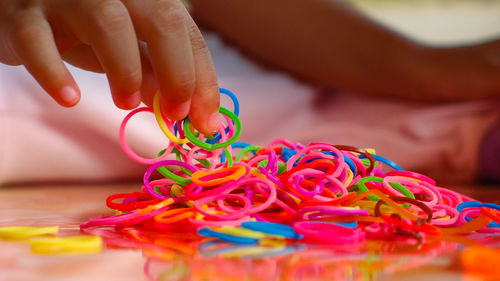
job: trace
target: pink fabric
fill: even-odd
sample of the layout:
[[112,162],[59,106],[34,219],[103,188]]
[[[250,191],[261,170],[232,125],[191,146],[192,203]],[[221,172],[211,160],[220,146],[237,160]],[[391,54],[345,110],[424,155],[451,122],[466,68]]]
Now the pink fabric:
[[[399,101],[368,98],[347,93],[329,93],[297,81],[285,74],[261,68],[221,42],[214,34],[206,34],[207,43],[212,52],[218,73],[220,86],[234,91],[240,99],[243,129],[240,140],[263,145],[275,138],[282,137],[307,143],[312,141],[375,148],[377,153],[394,161],[406,169],[417,171],[438,179],[438,184],[443,181],[465,182],[473,180],[477,172],[479,144],[484,133],[499,116],[499,101],[470,102],[441,105],[425,105]],[[111,180],[142,177],[147,167],[129,160],[119,146],[118,131],[120,123],[127,112],[115,108],[112,104],[109,88],[104,76],[73,68],[71,70],[80,86],[83,94],[82,102],[76,107],[71,109],[62,108],[50,99],[22,67],[11,67],[0,65],[0,183],[52,181]],[[168,142],[155,123],[153,115],[144,112],[143,118],[132,119],[126,133],[133,150],[145,157],[153,157],[157,151],[167,146]],[[229,99],[223,98],[222,105],[230,104]]]

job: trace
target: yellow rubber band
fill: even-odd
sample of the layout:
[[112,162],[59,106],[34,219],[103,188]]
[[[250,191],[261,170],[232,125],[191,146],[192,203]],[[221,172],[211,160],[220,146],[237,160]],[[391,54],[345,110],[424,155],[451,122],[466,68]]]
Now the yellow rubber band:
[[100,236],[73,236],[71,237],[38,238],[30,240],[31,248],[31,252],[39,254],[74,254],[97,253],[101,251],[103,243]]
[[153,104],[153,108],[156,120],[161,129],[168,139],[175,143],[182,144],[188,143],[190,141],[186,138],[182,139],[180,139],[177,137],[169,130],[161,113],[160,106],[160,96],[159,92],[157,92],[154,97]]
[[[246,167],[242,165],[235,165],[233,166],[219,169],[207,172],[201,170],[196,172],[192,174],[191,179],[194,184],[204,187],[209,187],[213,186],[220,185],[227,182],[236,180],[240,178],[246,174]],[[223,177],[210,180],[207,181],[201,180],[201,178],[215,174],[228,174]]]
[[59,228],[58,226],[41,227],[19,226],[7,226],[3,227],[0,227],[0,239],[9,240],[24,240],[36,236],[40,236],[50,234],[54,234],[58,232]]

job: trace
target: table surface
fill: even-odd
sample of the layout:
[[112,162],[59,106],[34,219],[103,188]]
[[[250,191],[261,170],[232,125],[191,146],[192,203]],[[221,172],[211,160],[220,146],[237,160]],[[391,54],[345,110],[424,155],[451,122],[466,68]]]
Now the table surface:
[[[100,254],[72,255],[40,255],[30,253],[29,242],[0,241],[0,281],[33,280],[163,280],[405,280],[483,280],[476,276],[465,273],[461,268],[458,257],[460,246],[454,245],[443,245],[426,253],[412,254],[388,254],[382,259],[362,253],[356,254],[342,254],[322,248],[318,249],[300,250],[267,258],[241,258],[213,256],[198,256],[187,257],[183,255],[162,259],[139,249],[119,249],[107,246]],[[105,199],[109,194],[137,191],[141,185],[137,183],[106,185],[85,185],[21,186],[0,188],[0,226],[19,225],[37,226],[60,225],[60,235],[79,235],[79,224],[93,217],[113,213],[105,206]],[[481,201],[496,202],[500,201],[500,188],[464,186],[454,189]],[[301,260],[300,269],[295,265]]]

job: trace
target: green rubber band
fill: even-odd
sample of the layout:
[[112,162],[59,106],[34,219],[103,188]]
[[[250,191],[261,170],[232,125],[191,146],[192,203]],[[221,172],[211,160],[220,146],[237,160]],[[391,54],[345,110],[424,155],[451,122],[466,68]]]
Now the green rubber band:
[[235,158],[236,163],[237,162],[240,162],[241,158],[243,157],[245,153],[253,151],[252,152],[258,151],[262,147],[251,145],[250,145],[246,147],[242,149],[241,149]]
[[279,175],[287,171],[287,169],[286,164],[279,162],[278,163],[278,170],[277,175]]
[[219,109],[219,113],[229,117],[235,125],[236,129],[234,135],[228,140],[224,142],[215,144],[209,144],[199,139],[193,135],[189,128],[190,124],[189,118],[186,118],[184,122],[184,132],[187,139],[192,143],[197,146],[206,150],[211,151],[227,147],[233,143],[237,140],[241,132],[241,123],[238,117],[232,112],[225,108],[221,107]]
[[[367,182],[378,182],[382,183],[383,179],[379,177],[371,176],[368,177],[365,177],[359,180],[359,182],[355,185],[359,188],[357,189],[361,192],[365,192],[369,190],[368,189],[365,184]],[[401,184],[395,182],[391,182],[390,185],[404,195],[412,199],[415,199],[414,195],[406,188]],[[381,199],[380,198],[374,195],[370,195],[366,197],[373,201],[378,201]]]
[[223,150],[224,155],[225,153],[227,163],[227,167],[229,167],[233,166],[233,161],[232,156],[228,149],[227,148]]

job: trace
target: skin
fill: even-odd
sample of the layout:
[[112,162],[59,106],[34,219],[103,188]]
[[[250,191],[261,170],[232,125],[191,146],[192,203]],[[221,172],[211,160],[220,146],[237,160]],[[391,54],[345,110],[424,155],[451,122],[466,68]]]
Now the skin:
[[162,112],[170,119],[179,120],[189,115],[195,128],[205,134],[213,133],[218,129],[219,119],[218,115],[219,97],[216,73],[208,50],[199,30],[180,0],[0,0],[0,62],[10,65],[23,65],[53,99],[63,106],[70,107],[76,105],[80,98],[80,91],[72,76],[64,64],[63,60],[80,68],[96,72],[106,73],[114,102],[120,109],[131,109],[138,106],[141,100],[151,106],[154,94],[160,88]]
[[194,15],[198,22],[217,31],[230,41],[254,57],[267,64],[294,74],[299,77],[334,89],[350,91],[370,96],[396,98],[429,102],[445,102],[495,98],[500,96],[500,41],[494,41],[476,45],[450,48],[438,48],[419,44],[369,20],[343,1],[327,0],[190,0]]

